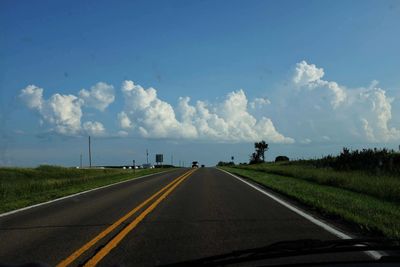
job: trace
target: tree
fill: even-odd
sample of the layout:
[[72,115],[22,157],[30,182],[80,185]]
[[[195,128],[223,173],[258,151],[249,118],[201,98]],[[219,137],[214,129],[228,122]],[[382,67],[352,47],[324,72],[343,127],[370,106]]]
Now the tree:
[[250,157],[250,164],[255,164],[265,162],[265,153],[268,149],[268,145],[263,139],[261,142],[256,142],[255,145],[254,143],[255,151]]
[[268,149],[268,144],[263,140],[260,142],[256,142],[255,144],[255,148],[256,152],[259,156],[262,162],[265,162],[265,153]]
[[251,156],[250,155],[250,159],[249,164],[256,164],[261,162],[260,158],[256,152],[253,152]]

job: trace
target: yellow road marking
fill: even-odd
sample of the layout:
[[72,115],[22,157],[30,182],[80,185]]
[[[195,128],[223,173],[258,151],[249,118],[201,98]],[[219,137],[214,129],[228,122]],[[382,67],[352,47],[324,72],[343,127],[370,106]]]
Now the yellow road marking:
[[64,267],[69,265],[79,257],[86,251],[96,244],[100,240],[106,236],[110,233],[116,228],[142,208],[158,196],[165,191],[175,183],[179,181],[177,180],[183,179],[191,174],[195,170],[189,170],[171,182],[154,194],[139,205],[130,211],[110,226],[95,237],[80,248],[74,252],[68,257],[59,263],[58,262],[57,267]]
[[136,218],[127,226],[120,232],[108,243],[89,260],[83,267],[95,266],[114,248],[121,242],[123,238],[139,224],[149,213],[155,209],[158,205],[162,201],[181,183],[195,171],[184,177],[177,182],[164,193]]

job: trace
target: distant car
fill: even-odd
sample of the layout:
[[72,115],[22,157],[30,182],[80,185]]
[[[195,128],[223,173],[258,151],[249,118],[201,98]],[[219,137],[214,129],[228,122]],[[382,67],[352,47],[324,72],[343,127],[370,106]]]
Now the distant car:
[[198,162],[197,161],[193,161],[192,164],[192,168],[198,168],[199,166]]

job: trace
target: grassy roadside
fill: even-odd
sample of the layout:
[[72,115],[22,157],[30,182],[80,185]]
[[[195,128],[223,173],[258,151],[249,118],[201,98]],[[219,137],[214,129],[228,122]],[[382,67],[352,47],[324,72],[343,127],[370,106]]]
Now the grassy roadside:
[[79,169],[50,166],[42,166],[35,168],[0,168],[0,213],[39,203],[64,196],[76,193],[106,185],[138,177],[172,169],[144,169],[136,170],[134,174],[132,170],[112,169]]
[[316,183],[308,180],[268,173],[264,171],[239,168],[240,167],[221,167],[221,169],[249,178],[270,188],[276,191],[284,194],[323,213],[337,216],[349,222],[354,223],[367,232],[372,232],[381,234],[387,237],[396,238],[400,238],[400,206],[397,202],[386,201],[366,194],[355,192],[338,187]]
[[381,175],[374,175],[359,171],[338,171],[328,168],[318,168],[308,165],[295,162],[285,162],[281,163],[268,163],[240,166],[240,168],[252,170],[263,171],[268,173],[297,178],[305,180],[323,185],[327,185],[345,189],[351,191],[365,194],[390,201],[400,202],[400,177],[380,174]]

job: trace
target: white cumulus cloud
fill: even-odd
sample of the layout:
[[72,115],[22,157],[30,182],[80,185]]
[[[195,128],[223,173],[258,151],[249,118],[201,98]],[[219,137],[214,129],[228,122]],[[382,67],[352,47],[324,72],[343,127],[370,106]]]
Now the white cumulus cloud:
[[298,63],[297,62],[293,78],[293,83],[297,86],[301,88],[315,89],[318,88],[326,88],[330,90],[332,99],[331,104],[333,108],[336,108],[346,100],[346,90],[344,87],[340,86],[335,82],[330,81],[326,81],[322,79],[325,73],[323,69],[318,67],[313,64],[309,64],[304,60]]
[[57,93],[52,95],[49,99],[44,99],[43,94],[43,89],[34,85],[30,85],[23,89],[22,89],[19,96],[22,101],[29,108],[36,111],[41,116],[40,121],[41,125],[46,123],[51,126],[50,130],[63,135],[68,135],[70,136],[79,135],[85,132],[95,134],[103,134],[105,130],[103,125],[98,122],[85,122],[82,128],[81,121],[83,115],[82,108],[85,102],[83,99],[71,94],[61,94]]
[[131,121],[125,112],[121,111],[123,112],[118,113],[118,120],[119,124],[122,129],[128,129],[133,127],[133,125]]
[[[173,104],[161,99],[157,94],[157,90],[151,87],[146,89],[132,81],[124,81],[121,87],[123,102],[120,112],[116,114],[118,128],[113,131],[112,136],[123,136],[134,135],[149,138],[183,139],[222,142],[250,142],[265,140],[270,143],[294,143],[293,135],[302,144],[325,142],[350,142],[354,141],[383,142],[394,142],[400,140],[400,129],[397,116],[399,106],[393,104],[394,98],[374,80],[369,87],[352,88],[331,80],[324,79],[325,70],[318,66],[302,61],[297,63],[289,87],[283,87],[268,95],[269,98],[259,97],[248,100],[244,90],[231,91],[219,101],[194,101],[188,96],[181,97]],[[76,95],[56,93],[46,99],[42,88],[34,85],[29,85],[20,91],[19,97],[26,106],[39,114],[41,126],[63,135],[77,135],[88,134],[106,136],[106,130],[103,124],[94,118],[85,122],[84,110],[89,106],[104,112],[115,100],[114,87],[100,81],[88,90],[82,89]],[[91,116],[97,116],[99,112],[92,110]],[[279,131],[275,125],[279,121]]]
[[[295,86],[299,89],[305,88],[308,89],[307,99],[302,99],[297,97],[296,101],[301,102],[310,103],[314,100],[314,105],[327,109],[326,106],[317,103],[325,98],[320,96],[315,91],[320,88],[324,92],[329,92],[328,96],[332,109],[329,113],[324,113],[326,120],[334,120],[331,124],[336,126],[330,131],[337,132],[348,128],[348,132],[358,137],[364,137],[366,141],[377,142],[384,142],[400,140],[400,130],[390,125],[392,117],[392,105],[393,99],[386,95],[386,91],[378,87],[378,82],[374,80],[369,88],[361,87],[353,89],[341,85],[334,81],[329,81],[323,80],[324,70],[313,64],[309,64],[305,61],[296,64],[296,68],[292,79]],[[322,116],[323,109],[316,116]],[[306,114],[308,118],[314,114]],[[300,113],[304,111],[299,110]]]
[[29,108],[36,109],[40,110],[42,108],[43,100],[43,89],[38,87],[34,85],[28,85],[26,88],[22,89],[20,95],[19,95],[21,99]]
[[68,95],[54,94],[49,100],[45,101],[43,106],[40,112],[44,119],[54,125],[55,125],[55,130],[61,134],[72,135],[79,133],[81,125],[80,124],[82,113],[81,107],[83,103],[80,99],[73,95]]
[[378,142],[381,141],[391,141],[400,139],[400,130],[394,127],[390,127],[389,124],[392,117],[392,108],[391,104],[393,100],[392,98],[386,96],[386,92],[382,89],[374,86],[373,88],[361,90],[354,100],[354,103],[359,105],[359,111],[361,123],[362,123],[365,137],[370,141]]
[[295,72],[293,78],[293,82],[298,85],[301,86],[308,85],[311,83],[319,81],[324,75],[324,71],[322,68],[318,68],[313,64],[309,64],[304,60],[296,64]]
[[124,81],[122,87],[122,91],[125,98],[125,112],[129,117],[130,121],[137,125],[140,133],[143,137],[162,138],[168,138],[173,136],[176,138],[187,136],[187,132],[181,130],[181,125],[176,119],[174,110],[170,104],[164,101],[160,100],[157,96],[156,90],[153,88],[143,89],[140,85],[136,85],[131,81]]
[[110,104],[114,102],[115,98],[114,94],[114,90],[113,86],[103,82],[98,82],[96,85],[92,86],[90,90],[82,89],[79,93],[79,97],[84,100],[85,105],[95,108],[99,110],[104,111]]
[[90,135],[100,136],[104,134],[105,133],[105,129],[102,123],[96,121],[92,122],[93,121],[88,121],[84,123],[83,124],[83,129]]
[[29,86],[21,90],[20,97],[23,102],[30,108],[37,111],[41,116],[43,120],[51,124],[56,132],[67,135],[74,135],[79,133],[81,127],[80,122],[82,114],[81,108],[83,101],[73,95],[68,95],[54,94],[50,99],[46,100],[43,97],[43,89],[30,84]]
[[180,97],[176,109],[170,104],[158,98],[156,89],[152,88],[145,89],[131,81],[124,81],[121,89],[125,98],[125,110],[119,116],[120,121],[126,115],[133,124],[138,126],[138,133],[144,137],[159,138],[167,138],[180,139],[178,138],[224,141],[254,141],[264,139],[269,142],[282,143],[290,143],[295,141],[292,138],[286,137],[277,131],[273,123],[269,118],[263,117],[258,120],[248,112],[248,100],[243,90],[229,93],[223,102],[211,105],[201,101],[197,101],[195,105],[190,104],[190,97]]

